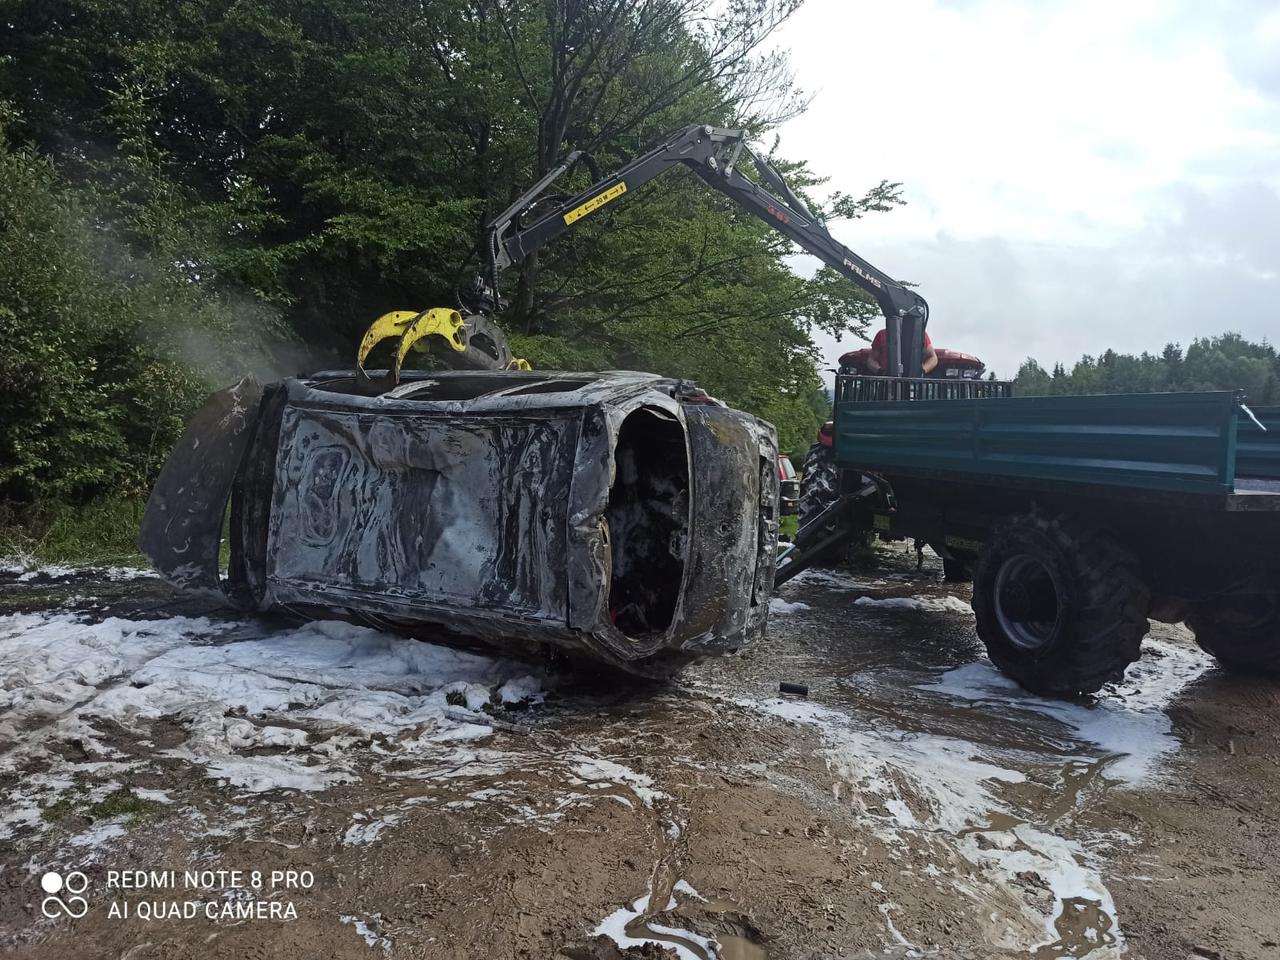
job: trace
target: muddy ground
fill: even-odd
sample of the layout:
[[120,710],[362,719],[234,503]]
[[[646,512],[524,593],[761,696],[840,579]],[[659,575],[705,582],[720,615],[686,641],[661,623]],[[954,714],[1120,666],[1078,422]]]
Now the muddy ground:
[[[342,626],[309,633],[292,626],[239,620],[174,598],[157,580],[68,573],[0,576],[0,750],[0,950],[26,958],[620,958],[1018,957],[1249,958],[1280,957],[1276,815],[1280,806],[1280,686],[1222,675],[1178,627],[1158,626],[1125,682],[1086,702],[1066,704],[1029,697],[999,677],[981,655],[963,586],[941,584],[937,566],[887,552],[875,568],[810,573],[781,590],[767,641],[744,655],[701,664],[671,685],[643,685],[482,658],[420,660],[398,642],[361,634],[363,646],[302,667],[289,652],[349,642]],[[46,918],[45,872],[84,873],[83,917],[64,888]],[[372,643],[404,667],[369,675],[358,652]],[[145,889],[124,888],[119,871],[153,871]],[[808,685],[808,697],[779,696],[780,680]],[[442,662],[455,682],[431,685]],[[75,632],[80,646],[63,652],[60,638]],[[46,643],[48,664],[30,659]]]

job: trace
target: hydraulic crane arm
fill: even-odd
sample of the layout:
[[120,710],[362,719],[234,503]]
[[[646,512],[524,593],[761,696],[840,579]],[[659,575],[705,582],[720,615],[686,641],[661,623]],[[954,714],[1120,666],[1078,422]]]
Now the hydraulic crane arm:
[[[679,133],[570,198],[544,195],[553,182],[582,160],[595,167],[583,152],[574,152],[500,214],[487,227],[489,282],[496,299],[497,275],[504,268],[520,262],[584,218],[677,165],[690,167],[706,184],[727,196],[872,295],[886,318],[888,357],[886,375],[922,376],[922,334],[929,318],[927,301],[835,240],[770,163],[750,152],[742,130],[695,125]],[[736,168],[744,152],[756,168],[762,184],[751,181]]]

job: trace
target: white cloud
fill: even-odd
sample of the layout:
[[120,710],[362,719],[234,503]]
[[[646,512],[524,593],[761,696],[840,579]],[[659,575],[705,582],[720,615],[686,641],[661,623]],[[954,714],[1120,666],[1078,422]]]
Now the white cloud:
[[981,354],[1003,374],[1011,374],[1028,352],[1047,364],[1107,349],[1157,349],[1167,341],[1237,329],[1256,338],[1280,332],[1280,24],[1274,3],[1034,2],[907,0],[891,3],[809,0],[779,38],[790,49],[800,84],[815,94],[811,110],[783,128],[783,151],[831,177],[830,187],[858,193],[883,177],[904,181],[909,208],[832,228],[840,239],[890,273],[918,283],[931,308],[934,341]]

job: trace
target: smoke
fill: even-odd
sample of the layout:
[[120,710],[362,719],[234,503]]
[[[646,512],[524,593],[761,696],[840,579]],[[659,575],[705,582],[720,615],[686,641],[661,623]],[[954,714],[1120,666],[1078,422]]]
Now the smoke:
[[[286,320],[283,308],[224,278],[200,257],[186,251],[181,257],[142,251],[99,224],[80,223],[76,226],[91,243],[99,265],[116,286],[131,320],[121,328],[131,329],[137,346],[144,352],[181,365],[212,390],[251,374],[264,382],[318,369],[351,364],[353,357],[341,357],[331,344],[310,343],[296,338]],[[192,238],[191,247],[200,245]]]

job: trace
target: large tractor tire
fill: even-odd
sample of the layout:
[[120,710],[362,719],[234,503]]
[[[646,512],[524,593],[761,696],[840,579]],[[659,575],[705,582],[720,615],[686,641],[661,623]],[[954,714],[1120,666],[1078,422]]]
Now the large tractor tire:
[[[832,447],[816,442],[810,448],[805,458],[801,482],[801,491],[798,506],[799,525],[803,528],[808,521],[836,502],[839,496],[839,479]],[[849,548],[849,543],[840,543],[826,549],[815,557],[815,564],[830,566],[839,564],[846,558]]]
[[1149,594],[1135,557],[1103,529],[1066,519],[1033,513],[1012,518],[993,530],[975,570],[972,604],[979,634],[994,665],[1030,691],[1051,697],[1094,693],[1106,683],[1121,679],[1127,666],[1138,659],[1143,636],[1147,633]]
[[800,527],[835,502],[839,495],[838,476],[833,447],[815,442],[806,455],[803,466],[798,511]]
[[1266,588],[1260,585],[1256,591],[1236,593],[1192,606],[1187,622],[1201,648],[1216,658],[1225,669],[1243,673],[1263,673],[1280,675],[1280,587]]

